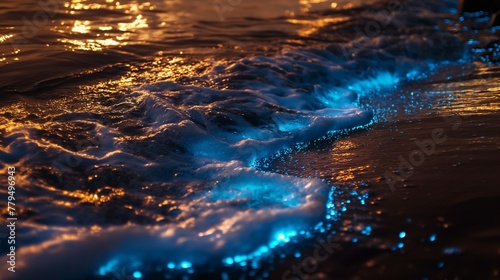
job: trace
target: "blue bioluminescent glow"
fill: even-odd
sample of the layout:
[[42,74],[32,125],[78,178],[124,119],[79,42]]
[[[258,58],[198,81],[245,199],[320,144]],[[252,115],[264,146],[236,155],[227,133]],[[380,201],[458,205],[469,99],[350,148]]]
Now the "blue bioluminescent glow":
[[280,240],[284,240],[285,239],[285,235],[281,233],[281,234],[278,235],[277,239]]
[[367,236],[369,236],[371,234],[372,228],[372,227],[368,225],[369,226],[367,226],[360,232],[363,234]]
[[285,230],[287,231],[282,231],[275,234],[274,240],[273,240],[269,243],[269,247],[272,248],[273,248],[281,244],[287,243],[290,242],[290,238],[297,236],[297,232],[294,230]]
[[181,267],[179,268],[186,269],[191,268],[192,266],[192,264],[190,262],[186,261],[182,261],[179,266]]
[[103,266],[100,267],[98,273],[99,275],[104,276],[116,270],[116,268],[119,263],[120,262],[116,259],[113,259]]
[[143,278],[142,277],[142,273],[140,271],[136,271],[133,273],[133,277],[137,279]]
[[462,251],[458,248],[454,247],[450,247],[443,249],[443,253],[449,255],[453,254],[457,254],[461,252]]
[[[302,228],[297,224],[274,231],[268,243],[259,247],[249,254],[242,254],[233,256],[229,256],[222,259],[223,266],[230,266],[245,267],[250,266],[256,270],[264,258],[271,256],[273,248],[295,241],[300,237],[312,237],[314,232],[326,232],[328,229],[331,234],[335,234],[335,231],[331,230],[331,223],[327,221],[334,221],[339,218],[341,212],[347,210],[345,201],[334,202],[335,197],[334,192],[335,188],[331,188],[327,203],[327,212],[325,217],[327,219],[317,223],[314,227],[308,229]],[[166,262],[166,268],[171,269],[183,270],[184,272],[192,274],[194,270],[190,261],[184,260],[179,262]],[[115,270],[119,263],[118,260],[113,260],[100,268],[99,274],[103,276]],[[349,200],[352,205],[357,198],[360,201],[368,198],[367,194],[356,191],[351,191],[344,193],[354,197]],[[372,229],[372,226],[366,226],[360,230],[364,235],[369,235]],[[143,279],[143,272],[137,270],[131,275],[137,279]],[[292,254],[296,259],[303,255],[297,251]],[[351,242],[358,242],[358,238],[353,238]],[[281,253],[280,257],[285,258],[286,254]]]
[[256,267],[262,258],[270,254],[272,249],[280,245],[283,245],[290,242],[293,238],[299,235],[305,235],[306,231],[302,231],[299,233],[295,230],[285,229],[287,230],[282,230],[275,233],[273,239],[266,245],[261,246],[256,250],[249,254],[245,255],[238,255],[231,257],[227,257],[222,260],[223,264],[229,266],[235,264],[235,265],[244,266],[248,265],[250,263],[252,267]]
[[181,261],[181,262],[177,264],[173,262],[171,262],[167,263],[166,267],[169,269],[188,269],[192,268],[192,263],[188,261]]
[[265,246],[261,246],[256,252],[256,253],[261,255],[266,253],[269,252],[269,247]]
[[409,79],[409,80],[418,78],[419,72],[417,70],[413,70],[411,71],[406,74],[407,79]]
[[432,234],[429,238],[430,243],[431,242],[434,242],[436,239],[437,234],[436,236],[436,234]]
[[399,83],[400,79],[395,75],[391,73],[387,72],[381,72],[375,77],[364,80],[358,81],[347,87],[349,90],[353,90],[359,92],[374,90],[380,90],[380,89],[393,87]]
[[244,255],[238,255],[234,257],[234,261],[237,263],[242,262],[248,259],[248,257]]
[[308,126],[312,121],[312,119],[304,116],[296,115],[290,115],[292,116],[284,115],[276,115],[273,119],[276,124],[277,125],[279,130],[283,132],[288,132],[302,129]]
[[303,198],[299,197],[296,193],[292,192],[290,188],[284,188],[279,185],[283,183],[279,178],[268,178],[264,176],[262,178],[256,177],[258,178],[253,177],[252,180],[245,178],[235,178],[229,183],[225,184],[223,183],[212,191],[211,196],[214,201],[244,199],[259,204],[266,203],[286,206],[287,207],[297,207],[302,203]]
[[[418,108],[424,109],[431,99],[428,88],[449,92],[450,97],[459,91],[484,90],[477,83],[462,89],[462,80],[473,80],[473,72],[485,73],[468,54],[447,55],[454,52],[466,52],[469,47],[487,45],[490,60],[496,60],[500,50],[489,29],[486,42],[477,34],[464,46],[464,40],[483,27],[473,25],[463,34],[458,33],[469,23],[459,24],[446,12],[447,2],[437,5],[409,4],[381,34],[363,38],[348,36],[337,41],[338,30],[372,23],[373,10],[383,7],[381,3],[356,5],[335,10],[334,21],[330,4],[296,15],[274,17],[289,8],[290,1],[283,1],[260,16],[257,10],[241,10],[260,17],[238,18],[238,27],[219,39],[221,48],[208,49],[206,40],[192,39],[192,52],[177,56],[178,47],[184,48],[185,38],[168,36],[168,46],[160,46],[166,52],[156,53],[163,36],[141,43],[141,48],[130,46],[127,52],[115,52],[115,48],[92,53],[96,68],[73,82],[76,89],[86,88],[86,106],[80,106],[81,95],[56,86],[66,74],[79,73],[88,67],[69,72],[53,71],[57,77],[38,77],[19,89],[40,91],[52,84],[58,97],[65,96],[65,101],[44,113],[30,113],[30,108],[45,107],[51,96],[39,104],[21,103],[13,101],[12,112],[2,113],[8,124],[0,141],[1,170],[9,163],[34,172],[23,179],[40,194],[39,199],[27,199],[26,209],[44,208],[34,215],[32,224],[22,232],[27,235],[23,258],[30,273],[43,272],[71,277],[66,270],[75,275],[98,274],[107,279],[124,270],[133,278],[164,277],[170,279],[201,278],[188,273],[211,273],[206,278],[218,278],[224,268],[230,273],[220,278],[263,279],[265,274],[245,275],[257,271],[278,269],[286,257],[300,257],[315,249],[306,247],[316,238],[333,237],[328,242],[315,244],[332,246],[335,240],[355,249],[353,261],[361,260],[357,254],[382,252],[382,247],[409,248],[416,235],[407,224],[391,232],[388,238],[381,237],[392,219],[368,206],[368,190],[358,180],[373,178],[382,167],[370,158],[373,145],[383,144],[377,133],[366,131],[344,140],[342,133],[366,128],[380,118],[395,118],[379,124],[381,129],[400,135],[404,132],[398,120],[420,121],[427,115],[405,116]],[[265,43],[279,37],[270,50],[263,50],[253,31],[272,30],[274,26],[292,26],[296,29],[308,28],[307,32],[266,33]],[[457,64],[429,80],[414,82],[397,89],[399,82],[423,77],[425,73],[448,62]],[[179,27],[182,33],[210,34],[199,29],[199,15],[182,18],[189,23]],[[58,171],[47,165],[69,156],[79,160],[78,167]],[[157,13],[142,17],[152,28],[141,29],[140,38],[159,35],[156,23]],[[47,49],[54,55],[64,51],[60,61],[80,59],[82,52],[74,59],[62,43]],[[429,232],[420,236],[427,247],[448,241]],[[235,37],[252,43],[246,48],[225,52],[227,46],[233,45]],[[74,150],[77,140],[90,138],[102,143]],[[385,155],[381,163],[388,163],[393,146],[375,151]],[[276,153],[289,153],[282,163],[272,158]],[[65,184],[54,184],[54,177],[64,173]],[[451,247],[443,250],[443,254],[457,254],[461,249]],[[314,274],[329,272],[323,268],[336,261],[333,257]],[[49,252],[55,268],[48,266],[44,252]],[[1,84],[15,90],[17,79]],[[105,77],[114,81],[99,83],[93,76]],[[116,60],[98,59],[111,52]],[[64,187],[72,182],[79,186],[71,191]],[[233,20],[216,27],[234,27]],[[144,262],[134,268],[134,258]],[[59,40],[46,35],[47,42]],[[255,166],[269,161],[269,166]],[[39,220],[42,213],[51,214]]]

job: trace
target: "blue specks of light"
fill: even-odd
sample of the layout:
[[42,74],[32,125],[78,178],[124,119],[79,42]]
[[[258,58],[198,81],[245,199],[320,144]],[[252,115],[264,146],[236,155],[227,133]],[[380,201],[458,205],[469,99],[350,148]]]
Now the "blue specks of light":
[[173,262],[169,262],[167,265],[167,268],[172,269],[176,269],[174,268],[181,269],[188,269],[192,267],[192,263],[188,261],[183,261],[177,264]]
[[401,243],[398,243],[398,248],[400,249],[404,247],[404,243],[403,242],[399,242]]
[[399,234],[399,238],[403,239],[404,238],[406,237],[406,232],[405,231],[401,231]]
[[257,260],[256,262],[255,260],[251,262],[251,267],[254,269],[258,269],[259,268],[259,264]]
[[258,247],[260,248],[256,250],[254,254],[257,256],[263,255],[264,254],[268,252],[269,252],[269,247],[265,246],[260,246],[262,247]]
[[315,225],[314,229],[317,230],[318,230],[323,227],[323,222],[319,222],[319,223]]
[[136,271],[133,273],[133,277],[137,279],[143,278],[142,277],[142,273],[140,271]]
[[[358,196],[358,200],[360,201],[361,205],[365,205],[366,203],[366,201],[364,200],[368,199],[369,196],[368,193],[363,193],[365,194],[362,194]],[[356,193],[355,195],[357,195]]]
[[[322,221],[317,223],[311,228],[307,230],[301,229],[299,225],[292,226],[279,229],[272,234],[267,244],[264,244],[248,254],[242,255],[238,255],[226,256],[220,259],[222,265],[226,267],[230,266],[235,268],[244,267],[247,269],[257,269],[266,258],[271,255],[274,248],[283,246],[284,244],[297,241],[298,237],[310,237],[313,233],[320,232],[329,232],[335,235],[335,232],[329,228],[329,222]],[[346,204],[347,200],[335,202],[336,194],[340,187],[333,186],[330,190],[327,203],[327,212],[325,216],[329,220],[338,220],[342,212],[347,210]],[[365,201],[369,197],[368,193],[347,189],[342,191],[352,196],[349,200],[352,204],[358,201]],[[365,226],[360,229],[357,228],[362,234],[367,236],[371,234],[372,226]],[[303,257],[299,251],[291,252],[291,256],[298,258]],[[359,237],[350,239],[354,243],[359,242]],[[285,258],[286,254],[281,254],[280,257]]]
[[365,227],[361,232],[361,234],[368,236],[371,234],[372,228],[372,227],[368,225],[368,226]]
[[[297,232],[294,230],[288,230],[286,231],[282,231],[277,233],[274,241],[271,242],[272,245],[277,245],[290,242],[290,239],[295,236],[297,236]],[[270,247],[272,248],[271,245]]]
[[[251,263],[252,267],[258,266],[258,262],[265,256],[270,253],[271,250],[279,245],[284,244],[290,242],[292,237],[299,235],[296,230],[287,229],[279,231],[274,234],[274,238],[270,241],[268,245],[261,246],[253,252],[247,255],[238,255],[231,257],[227,257],[222,260],[223,264],[227,266],[236,265],[242,266],[246,266]],[[304,235],[308,232],[304,231],[299,232]],[[284,258],[287,255],[283,255]]]
[[234,259],[230,257],[228,257],[224,259],[223,262],[228,265],[230,265],[234,264]]
[[444,262],[440,262],[438,265],[438,268],[443,268],[444,266]]
[[118,265],[118,261],[117,259],[113,259],[105,265],[100,267],[99,270],[98,274],[102,276],[104,276],[111,272],[115,270],[116,266]]
[[449,255],[453,254],[457,254],[461,252],[462,251],[458,248],[454,247],[450,247],[443,249],[443,253]]
[[245,261],[247,258],[247,256],[242,255],[238,255],[234,257],[234,261],[238,263],[241,262]]
[[326,216],[328,220],[331,220],[336,221],[340,219],[341,214],[336,207],[334,200],[335,196],[335,190],[338,188],[334,186],[334,187],[331,188],[328,195],[328,200],[326,205],[327,209],[327,214]]
[[411,71],[406,74],[407,79],[416,79],[418,77],[419,73],[418,71],[414,70]]
[[480,43],[480,42],[474,39],[471,39],[467,41],[467,44],[470,45],[479,45]]
[[430,243],[431,242],[434,242],[436,239],[437,234],[436,236],[436,234],[432,234],[429,238]]
[[187,269],[192,267],[192,264],[190,262],[186,261],[182,261],[180,264],[180,267],[184,269]]

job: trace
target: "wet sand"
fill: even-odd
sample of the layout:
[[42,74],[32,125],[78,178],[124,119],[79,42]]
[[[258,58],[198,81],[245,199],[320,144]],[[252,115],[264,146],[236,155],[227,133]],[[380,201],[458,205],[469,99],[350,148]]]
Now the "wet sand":
[[[314,257],[315,240],[307,242],[305,252],[300,258],[289,258],[272,274],[271,279],[500,279],[500,111],[499,73],[498,68],[479,68],[470,73],[470,80],[445,86],[459,92],[450,103],[408,115],[401,119],[375,124],[370,129],[353,133],[334,142],[330,148],[326,142],[316,147],[314,152],[296,153],[294,157],[300,159],[296,166],[306,165],[305,175],[320,171],[320,178],[329,179],[333,182],[352,184],[353,188],[365,189],[370,192],[371,202],[366,206],[356,206],[346,212],[347,216],[340,221],[341,225],[355,224],[357,220],[371,224],[373,230],[369,238],[353,243],[349,229],[331,236],[332,240],[340,245],[326,260],[312,261],[309,257]],[[431,82],[425,86],[436,90],[444,85]],[[288,167],[280,161],[276,161],[276,168],[284,170]],[[311,163],[310,153],[317,153],[316,160]],[[398,249],[393,248],[401,241],[404,247]],[[403,239],[399,237],[400,232],[406,233]],[[428,143],[422,149],[422,143]],[[413,171],[407,168],[409,163]]]

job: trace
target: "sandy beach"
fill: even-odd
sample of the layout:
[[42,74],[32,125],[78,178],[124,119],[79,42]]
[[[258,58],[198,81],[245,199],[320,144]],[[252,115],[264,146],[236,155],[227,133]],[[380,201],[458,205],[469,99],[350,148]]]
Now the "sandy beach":
[[[273,275],[273,279],[500,279],[500,178],[498,174],[500,163],[500,104],[499,87],[500,73],[498,68],[479,66],[470,75],[471,80],[448,85],[435,81],[421,87],[426,91],[438,91],[444,87],[450,87],[457,92],[462,91],[466,93],[456,95],[451,102],[408,115],[404,118],[373,125],[370,129],[356,132],[336,140],[330,148],[326,142],[305,153],[298,153],[293,157],[302,159],[296,166],[307,165],[306,173],[313,174],[320,169],[323,177],[341,183],[351,183],[353,187],[370,192],[371,202],[364,206],[358,205],[347,211],[347,218],[342,220],[339,226],[355,224],[357,220],[373,227],[370,241],[351,242],[357,235],[349,231],[350,225],[346,232],[329,236],[341,245],[326,260],[318,262],[317,267],[306,258],[314,256],[314,240],[309,244],[311,250],[300,258],[289,259]],[[302,265],[301,273],[292,273],[283,278],[283,272]],[[287,169],[280,161],[276,161],[278,169]],[[401,249],[393,250],[401,242],[405,243]],[[315,163],[311,164],[311,153],[315,155]],[[434,139],[434,144],[420,147]],[[404,239],[398,235],[404,231]],[[305,271],[304,265],[313,272]],[[397,94],[404,94],[404,88]],[[432,138],[435,133],[441,137]]]

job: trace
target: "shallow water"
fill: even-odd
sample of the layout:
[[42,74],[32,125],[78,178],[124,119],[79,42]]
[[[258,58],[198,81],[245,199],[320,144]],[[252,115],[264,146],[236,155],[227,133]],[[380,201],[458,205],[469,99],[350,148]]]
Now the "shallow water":
[[[121,271],[143,277],[180,277],[205,273],[224,278],[227,272],[252,278],[258,270],[263,279],[273,269],[265,263],[281,257],[286,244],[314,238],[349,220],[346,203],[366,204],[369,194],[354,183],[344,183],[349,175],[363,170],[340,170],[333,181],[318,174],[305,176],[304,166],[295,165],[279,171],[271,160],[319,140],[329,142],[349,133],[450,101],[465,85],[449,88],[465,79],[463,75],[480,63],[490,70],[498,58],[498,30],[485,29],[487,16],[481,13],[458,19],[454,1],[391,2],[251,1],[206,2],[152,1],[54,1],[49,4],[5,0],[0,6],[2,20],[0,40],[0,91],[2,95],[0,168],[6,175],[8,166],[16,166],[18,209],[23,246],[19,246],[18,279],[29,279],[41,274],[54,279],[111,278]],[[432,79],[446,82],[447,91],[426,89]],[[370,237],[368,221],[352,228]],[[399,94],[402,86],[410,84],[409,95]]]

